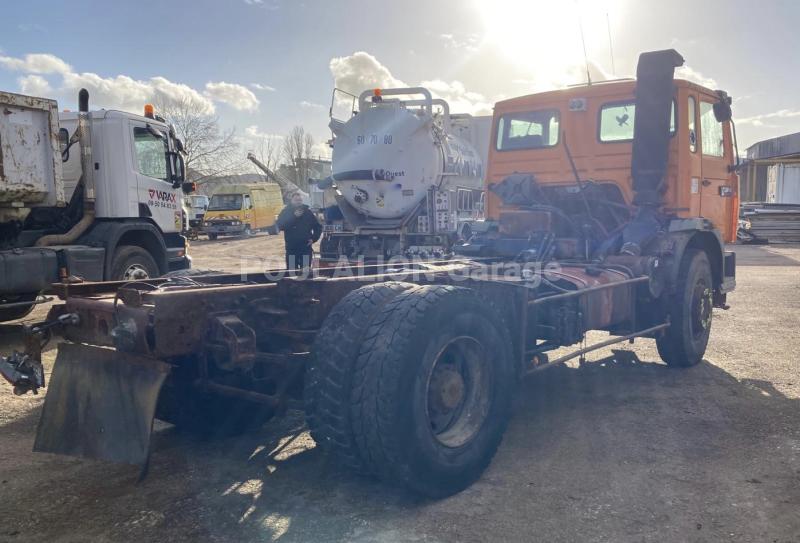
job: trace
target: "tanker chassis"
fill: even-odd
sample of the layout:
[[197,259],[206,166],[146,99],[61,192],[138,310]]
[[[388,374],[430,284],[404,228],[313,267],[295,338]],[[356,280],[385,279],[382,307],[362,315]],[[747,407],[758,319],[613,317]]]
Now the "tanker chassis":
[[[726,293],[734,288],[734,255],[724,250],[725,235],[710,220],[663,210],[669,198],[661,187],[678,147],[688,142],[691,123],[677,122],[676,137],[668,136],[672,101],[683,111],[684,90],[703,90],[672,79],[673,69],[683,61],[673,50],[641,56],[634,105],[636,134],[630,160],[635,195],[630,205],[614,204],[611,190],[589,181],[553,184],[536,177],[535,161],[525,165],[530,174],[511,173],[498,180],[490,157],[490,210],[497,208],[499,228],[463,249],[482,253],[483,257],[319,269],[312,278],[276,272],[243,279],[240,275],[212,275],[139,281],[55,285],[64,303],[53,308],[46,322],[30,328],[28,350],[1,361],[0,368],[19,394],[43,387],[40,347],[56,327],[63,335],[33,449],[146,465],[154,416],[183,428],[214,434],[246,430],[294,407],[303,408],[312,438],[342,465],[427,496],[440,497],[456,493],[476,480],[494,456],[508,422],[515,383],[523,376],[612,344],[641,337],[655,339],[662,359],[670,366],[685,367],[700,363],[708,343],[714,307],[725,308]],[[586,110],[598,109],[614,88],[633,97],[631,82],[583,88]],[[543,119],[539,114],[523,114],[514,100],[496,106],[494,125],[501,143],[510,118]],[[729,104],[722,95],[704,90],[716,99],[725,156],[730,160]],[[556,356],[551,351],[581,342],[589,330],[607,331],[615,337]],[[567,118],[576,98],[547,92],[547,110]],[[586,124],[598,118],[580,111]],[[514,134],[530,137],[529,127]]]

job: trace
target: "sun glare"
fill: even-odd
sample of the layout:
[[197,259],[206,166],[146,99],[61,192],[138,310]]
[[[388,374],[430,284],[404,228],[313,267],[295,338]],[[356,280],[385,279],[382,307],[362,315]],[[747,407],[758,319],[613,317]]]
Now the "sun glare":
[[[574,77],[583,72],[584,56],[581,38],[581,26],[586,40],[587,55],[589,59],[608,59],[608,49],[607,12],[613,17],[619,5],[619,0],[592,1],[516,0],[474,0],[485,27],[485,43],[494,47],[511,61],[530,74],[531,78],[537,82],[537,87],[555,87],[577,82]],[[609,62],[599,62],[605,66]]]

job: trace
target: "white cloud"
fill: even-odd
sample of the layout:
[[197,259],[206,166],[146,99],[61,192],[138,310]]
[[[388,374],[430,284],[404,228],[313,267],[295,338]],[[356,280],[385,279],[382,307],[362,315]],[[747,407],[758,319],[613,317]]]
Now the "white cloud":
[[[392,75],[391,71],[383,65],[373,55],[360,51],[349,56],[333,58],[330,62],[330,68],[336,87],[356,95],[367,89],[377,88],[408,87],[409,85]],[[443,98],[449,103],[451,112],[455,113],[490,114],[493,103],[480,93],[468,91],[460,81],[447,81],[436,79],[422,82],[418,85],[428,88],[435,97]]]
[[52,89],[48,81],[44,78],[38,75],[26,75],[28,76],[21,77],[17,80],[22,94],[40,97],[46,97],[52,93]]
[[280,140],[284,139],[284,136],[277,134],[263,132],[258,125],[252,125],[245,128],[245,135],[250,138],[257,139],[261,139]]
[[45,27],[37,23],[21,23],[16,26],[22,32],[46,32]]
[[153,97],[153,89],[147,82],[135,80],[125,75],[119,75],[115,77],[104,78],[94,73],[66,73],[63,77],[62,91],[70,95],[77,95],[78,89],[85,88],[89,91],[90,101],[93,107],[100,107],[117,108],[125,110],[140,110],[143,104]]
[[[158,76],[143,80],[135,79],[126,75],[106,77],[91,72],[75,73],[67,62],[51,54],[28,54],[21,58],[0,55],[0,68],[26,73],[18,79],[19,89],[26,94],[65,97],[72,101],[80,88],[86,88],[90,94],[90,100],[94,107],[114,108],[139,113],[145,103],[168,99],[192,102],[203,114],[215,114],[215,102],[225,103],[238,110],[253,110],[258,108],[259,102],[255,94],[243,85],[224,82],[209,82],[202,91],[181,83],[176,83],[164,77]],[[48,80],[39,74],[45,74],[62,77],[59,86],[54,85],[52,79]]]
[[232,83],[222,82],[208,82],[205,87],[205,95],[219,102],[225,103],[238,110],[245,110],[250,111],[258,109],[259,101],[253,92],[242,85]]
[[441,98],[448,102],[451,113],[469,113],[475,115],[489,115],[492,113],[493,103],[480,93],[468,91],[460,81],[447,82],[442,80],[435,80],[421,81],[420,86],[427,88],[436,97]]
[[675,70],[675,78],[685,79],[696,83],[700,85],[713,90],[719,88],[716,80],[705,76],[703,74],[687,65],[683,65]]
[[372,55],[364,51],[360,51],[344,57],[338,57],[331,59],[329,66],[336,87],[353,94],[357,95],[365,90],[378,87],[382,88],[401,87],[407,87],[405,83],[394,77],[388,69],[384,66]]
[[23,58],[18,58],[0,55],[0,65],[9,70],[16,71],[39,74],[48,74],[55,73],[64,74],[72,71],[72,67],[61,59],[51,54],[28,54]]
[[439,34],[439,37],[447,48],[457,49],[468,52],[473,52],[477,50],[480,44],[480,36],[476,34],[470,34],[465,36],[461,36],[448,33]]
[[781,109],[773,112],[735,119],[738,124],[748,124],[753,126],[777,128],[777,125],[767,123],[764,121],[780,121],[800,117],[800,110]]
[[262,91],[266,91],[273,92],[277,89],[271,86],[258,83],[252,83],[251,82],[250,87],[256,90]]
[[63,75],[63,82],[60,92],[69,96],[76,96],[79,88],[85,88],[89,91],[91,103],[96,107],[114,108],[139,113],[145,103],[166,99],[182,101],[186,100],[196,105],[200,111],[206,114],[213,114],[215,110],[213,101],[188,85],[173,82],[163,77],[154,77],[148,80],[137,80],[125,75],[105,78],[93,73],[67,73]]
[[324,105],[303,100],[298,104],[302,107],[308,109],[324,109],[325,107]]
[[162,99],[183,101],[187,101],[196,105],[202,111],[207,114],[213,114],[215,110],[214,104],[210,99],[188,85],[173,82],[163,77],[158,76],[150,79],[149,84],[152,88],[153,100],[158,101]]

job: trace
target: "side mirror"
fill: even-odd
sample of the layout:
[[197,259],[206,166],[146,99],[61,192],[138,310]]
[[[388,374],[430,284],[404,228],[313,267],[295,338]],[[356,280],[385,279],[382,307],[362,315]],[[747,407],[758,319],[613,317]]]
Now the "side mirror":
[[173,167],[172,178],[173,188],[179,188],[185,181],[185,162],[182,154],[174,152],[170,152],[170,163]]
[[723,91],[718,91],[719,100],[713,104],[713,111],[716,119],[719,123],[730,121],[732,117],[732,110],[731,106],[732,102],[732,98]]
[[69,147],[70,149],[69,140],[69,134],[67,128],[60,128],[58,134],[59,145],[60,151],[62,158],[62,162],[67,162],[69,159]]

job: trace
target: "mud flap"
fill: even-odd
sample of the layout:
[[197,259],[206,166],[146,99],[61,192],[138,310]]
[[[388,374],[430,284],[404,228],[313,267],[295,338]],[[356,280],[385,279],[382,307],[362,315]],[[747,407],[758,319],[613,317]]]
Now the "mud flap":
[[148,459],[152,425],[160,390],[170,370],[170,365],[157,360],[128,354],[109,349],[63,342],[59,348],[38,428],[33,451],[45,452],[144,465]]

